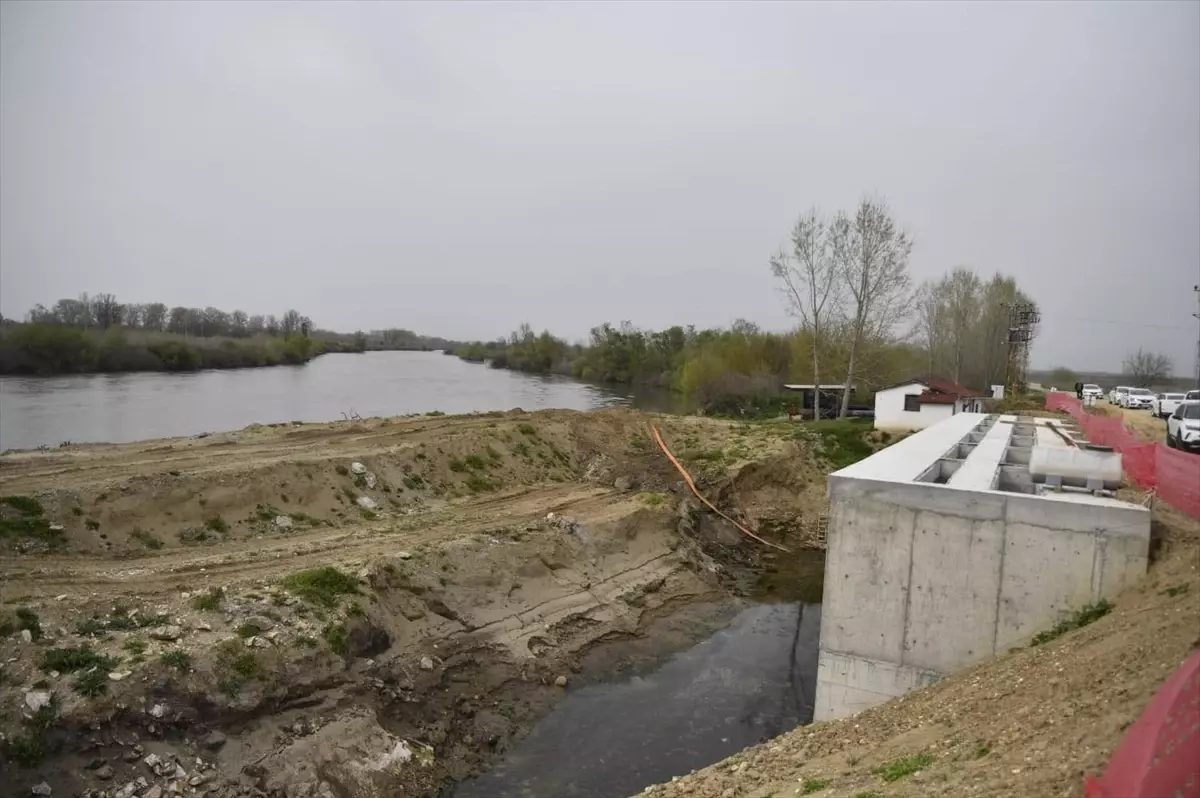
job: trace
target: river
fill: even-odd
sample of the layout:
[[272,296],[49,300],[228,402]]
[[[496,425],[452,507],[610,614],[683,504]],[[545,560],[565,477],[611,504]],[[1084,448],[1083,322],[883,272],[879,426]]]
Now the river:
[[554,408],[584,410],[624,404],[651,405],[618,386],[596,386],[561,377],[531,375],[469,363],[438,352],[389,352],[323,355],[303,365],[187,373],[150,372],[39,377],[0,377],[0,450],[56,446],[63,442],[122,442],[238,429],[250,424],[295,421],[316,422],[338,420],[353,412],[363,417],[390,416],[437,411],[452,414],[520,408],[531,410]]

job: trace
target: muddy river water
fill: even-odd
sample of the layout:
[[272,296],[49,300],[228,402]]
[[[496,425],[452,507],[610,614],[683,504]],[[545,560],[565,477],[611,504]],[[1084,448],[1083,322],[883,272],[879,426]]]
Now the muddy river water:
[[451,414],[512,409],[590,409],[632,403],[645,406],[646,398],[629,393],[559,377],[530,375],[473,364],[436,352],[371,352],[325,355],[303,365],[188,373],[139,373],[0,378],[0,450],[56,446],[62,442],[122,442],[239,429],[253,423],[339,420],[352,411],[362,416],[389,416],[436,411]]
[[728,625],[703,642],[672,657],[651,671],[630,673],[621,681],[587,685],[573,691],[492,769],[446,794],[455,798],[625,798],[652,784],[685,774],[812,720],[821,605],[797,604],[752,605],[737,612]]

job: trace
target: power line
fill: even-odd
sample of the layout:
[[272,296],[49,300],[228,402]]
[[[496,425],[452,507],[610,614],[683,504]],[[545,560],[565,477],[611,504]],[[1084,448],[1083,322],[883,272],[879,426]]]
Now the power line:
[[1190,327],[1179,325],[1166,325],[1110,319],[1101,319],[1086,317],[1081,317],[1053,312],[1048,315],[1055,318],[1059,318],[1068,320],[1133,327],[1141,327],[1170,330],[1190,330]]

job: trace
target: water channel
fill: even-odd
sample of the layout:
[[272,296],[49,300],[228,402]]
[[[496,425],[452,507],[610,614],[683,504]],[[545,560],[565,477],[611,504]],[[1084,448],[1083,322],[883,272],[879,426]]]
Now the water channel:
[[253,423],[335,421],[352,412],[364,417],[440,411],[450,414],[522,408],[528,410],[554,408],[583,410],[636,402],[636,398],[628,391],[588,384],[561,377],[530,375],[473,364],[436,352],[373,352],[325,355],[303,365],[187,373],[136,373],[0,378],[0,450],[56,446],[62,442],[120,442],[239,429]]

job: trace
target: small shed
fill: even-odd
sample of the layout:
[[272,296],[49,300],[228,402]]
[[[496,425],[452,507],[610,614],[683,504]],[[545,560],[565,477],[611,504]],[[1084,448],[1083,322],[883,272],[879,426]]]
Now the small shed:
[[920,430],[961,412],[981,412],[986,395],[948,380],[937,378],[922,378],[899,383],[877,390],[875,397],[875,427],[883,429],[908,430]]
[[[814,404],[814,399],[819,391],[821,399],[822,417],[836,417],[836,410],[840,405],[845,384],[784,384],[783,389],[800,394],[799,408],[802,416],[811,417]],[[855,395],[856,386],[852,384],[850,388],[851,397]]]

